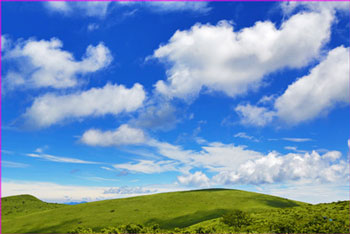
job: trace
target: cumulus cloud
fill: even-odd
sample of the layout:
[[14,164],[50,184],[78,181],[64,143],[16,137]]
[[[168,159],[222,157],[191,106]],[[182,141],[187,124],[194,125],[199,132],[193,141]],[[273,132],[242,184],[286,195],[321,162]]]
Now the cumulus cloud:
[[241,164],[237,170],[227,171],[223,171],[213,177],[214,182],[220,184],[267,184],[283,182],[309,180],[321,183],[329,183],[346,180],[348,175],[348,165],[344,160],[335,161],[341,157],[341,153],[337,151],[331,151],[322,155],[321,155],[314,151],[312,153],[279,155],[278,153],[274,152],[270,153],[266,156],[261,157],[255,160],[251,160],[245,163]]
[[245,105],[238,105],[235,110],[241,117],[241,123],[259,126],[263,126],[269,123],[275,118],[291,125],[295,125],[304,122],[312,120],[320,116],[324,116],[330,111],[337,106],[349,103],[349,48],[345,48],[341,46],[330,51],[324,60],[313,68],[308,75],[299,78],[287,88],[283,94],[275,99],[274,105],[274,110],[270,110],[265,107],[253,106],[249,104]]
[[227,21],[220,21],[217,25],[203,24],[196,24],[190,30],[176,31],[167,44],[160,46],[154,53],[152,57],[171,65],[167,71],[167,81],[160,80],[155,85],[157,91],[170,99],[175,97],[190,100],[198,95],[202,89],[208,92],[219,91],[229,96],[234,97],[245,94],[250,90],[256,89],[262,84],[264,76],[274,71],[284,68],[299,68],[304,66],[314,59],[318,58],[322,47],[330,39],[330,29],[334,16],[328,11],[321,12],[305,12],[297,14],[291,17],[278,28],[271,21],[257,22],[254,26],[235,32],[233,26]]
[[349,10],[349,2],[334,1],[332,2],[319,2],[293,1],[284,1],[286,2],[281,2],[281,5],[280,5],[282,9],[285,14],[289,15],[295,10],[299,8],[305,8],[309,10],[316,11],[322,11],[326,10],[331,11],[336,11],[336,10],[348,12]]
[[[346,162],[341,159],[341,153],[337,151],[329,151],[321,155],[317,151],[307,152],[295,149],[297,153],[281,154],[277,152],[272,152],[266,155],[256,151],[248,149],[243,146],[235,146],[231,144],[225,144],[217,142],[202,146],[200,151],[185,150],[178,146],[162,142],[153,142],[153,146],[157,148],[158,155],[163,156],[169,160],[163,161],[140,160],[138,163],[117,164],[116,168],[145,173],[158,173],[168,171],[178,171],[182,173],[178,178],[178,182],[183,185],[193,186],[216,185],[249,184],[257,185],[295,181],[311,181],[319,183],[331,183],[346,180],[348,173],[348,166]],[[208,181],[204,172],[189,173],[194,168],[202,168],[202,170],[209,171],[217,174]]]
[[113,131],[107,131],[103,132],[97,129],[91,129],[85,132],[82,136],[80,140],[85,144],[93,146],[115,146],[135,144],[140,144],[145,142],[146,138],[145,134],[142,129],[133,128],[127,125],[128,124],[124,124],[120,126],[120,127]]
[[189,173],[185,175],[178,176],[177,179],[180,184],[188,186],[201,187],[208,187],[210,184],[210,179],[203,173],[199,171],[198,171],[193,174]]
[[58,38],[52,38],[50,41],[42,40],[36,41],[31,39],[23,42],[19,42],[11,51],[7,51],[4,61],[9,62],[9,68],[7,73],[4,77],[4,85],[9,89],[13,89],[19,86],[23,86],[33,88],[51,87],[56,89],[73,87],[79,84],[78,78],[83,75],[97,71],[109,65],[112,60],[111,54],[108,48],[103,43],[99,43],[97,46],[89,45],[86,50],[85,54],[80,61],[75,60],[73,54],[62,49],[63,44]]
[[33,104],[25,112],[24,116],[28,123],[28,124],[40,127],[47,127],[60,122],[64,120],[81,118],[91,116],[102,116],[108,114],[117,115],[124,112],[132,112],[139,108],[142,104],[146,95],[142,85],[136,83],[132,88],[127,88],[122,85],[112,84],[107,84],[101,88],[93,88],[89,90],[65,95],[59,95],[52,93],[46,94],[35,99]]
[[310,74],[300,78],[288,87],[286,91],[279,97],[275,101],[275,107],[279,118],[284,121],[291,124],[296,124],[313,119],[321,115],[326,114],[338,104],[349,103],[349,48],[345,48],[341,46],[329,51],[327,58],[310,71]]
[[[321,154],[315,151],[309,152],[299,150],[295,147],[287,148],[296,152],[283,155],[274,151],[266,155],[260,152],[249,149],[245,146],[215,142],[207,143],[201,146],[199,151],[184,149],[179,146],[149,138],[143,142],[143,146],[154,148],[158,157],[156,160],[147,160],[143,159],[120,164],[113,164],[114,169],[121,169],[136,173],[142,173],[149,174],[176,171],[182,173],[178,178],[178,184],[195,187],[197,186],[218,185],[247,184],[256,185],[263,184],[282,183],[300,181],[311,181],[319,183],[331,183],[338,181],[346,180],[348,175],[348,166],[346,162],[341,159],[341,153],[337,151],[327,151],[321,155]],[[214,173],[216,174],[210,179],[205,175],[203,171]],[[199,168],[202,170],[193,174],[189,171]],[[298,138],[292,138],[292,140],[301,140]]]
[[238,105],[235,109],[235,110],[240,117],[241,121],[242,124],[247,125],[264,126],[268,123],[270,123],[275,116],[277,114],[273,111],[269,111],[268,108],[255,106],[248,104],[245,105]]

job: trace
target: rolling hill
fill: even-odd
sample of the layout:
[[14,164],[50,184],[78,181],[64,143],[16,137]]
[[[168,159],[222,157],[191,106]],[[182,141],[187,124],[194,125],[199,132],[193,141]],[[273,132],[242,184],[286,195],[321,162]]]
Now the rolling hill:
[[33,196],[29,195],[18,195],[20,196],[15,196],[5,197],[1,199],[1,212],[2,216],[1,217],[2,221],[3,221],[17,217],[19,217],[30,214],[47,210],[49,210],[58,208],[66,206],[64,204],[48,203],[42,201]]
[[[238,190],[216,189],[211,189],[207,190],[201,190],[177,192],[165,193],[135,197],[100,201],[80,204],[76,205],[61,205],[45,203],[31,196],[25,195],[2,198],[3,211],[2,228],[2,233],[65,233],[77,227],[88,227],[98,230],[105,227],[131,223],[137,223],[147,225],[155,223],[159,224],[162,228],[171,229],[176,227],[183,228],[201,222],[219,217],[226,212],[233,209],[240,209],[249,212],[256,212],[260,210],[283,208],[301,206],[306,205],[304,203],[273,196]],[[17,209],[22,212],[13,212]]]

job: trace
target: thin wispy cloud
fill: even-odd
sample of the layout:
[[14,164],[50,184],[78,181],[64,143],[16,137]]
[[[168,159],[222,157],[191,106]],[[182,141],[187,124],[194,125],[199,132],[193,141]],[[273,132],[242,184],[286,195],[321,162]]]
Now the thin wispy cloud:
[[83,160],[74,158],[70,158],[66,157],[56,156],[48,154],[26,153],[25,156],[42,159],[53,162],[66,163],[84,164],[103,164],[99,162],[87,161]]
[[2,160],[1,162],[1,166],[3,167],[10,168],[26,168],[30,166],[31,165],[27,164],[15,162]]
[[310,138],[281,138],[286,141],[297,142],[305,142],[312,141],[312,139]]
[[253,136],[248,135],[244,132],[241,132],[237,133],[233,136],[236,138],[241,138],[250,140],[255,142],[259,142],[259,140]]

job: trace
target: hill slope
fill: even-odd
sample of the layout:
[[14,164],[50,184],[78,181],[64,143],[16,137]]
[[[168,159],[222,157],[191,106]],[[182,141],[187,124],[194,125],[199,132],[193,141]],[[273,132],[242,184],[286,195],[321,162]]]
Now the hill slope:
[[230,233],[234,232],[245,233],[318,233],[350,233],[349,226],[350,217],[349,210],[350,201],[337,201],[339,202],[323,203],[315,205],[308,204],[306,205],[282,209],[271,209],[250,214],[251,220],[248,224],[238,230],[225,224],[222,218],[218,218],[201,222],[181,230],[181,233]]
[[[121,199],[107,200],[69,206],[63,206],[53,209],[45,210],[26,215],[12,216],[11,219],[6,218],[2,220],[2,227],[3,233],[64,233],[79,226],[86,227],[90,227],[97,230],[104,227],[130,223],[150,224],[155,223],[159,224],[163,228],[186,227],[207,220],[219,217],[228,210],[235,209],[239,209],[251,212],[263,209],[272,209],[298,206],[306,204],[278,197],[256,193],[237,190],[212,189],[210,190],[202,190],[166,193],[134,197]],[[7,203],[4,197],[3,203]]]
[[37,212],[58,208],[66,206],[62,204],[48,203],[42,201],[33,196],[29,195],[20,195],[18,196],[14,196],[6,197],[1,199],[1,204],[2,220],[12,219],[12,218],[30,214]]

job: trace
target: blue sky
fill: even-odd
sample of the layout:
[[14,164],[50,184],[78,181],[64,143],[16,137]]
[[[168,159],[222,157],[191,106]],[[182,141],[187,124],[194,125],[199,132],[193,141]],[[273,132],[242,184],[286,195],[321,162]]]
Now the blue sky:
[[98,200],[161,192],[216,187],[235,188],[275,195],[313,203],[349,199],[348,133],[349,122],[349,3],[251,2],[121,2],[43,2],[2,2],[2,61],[2,196],[30,193],[46,201],[62,202]]

